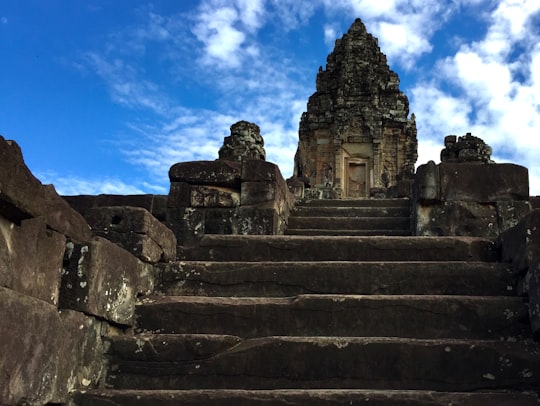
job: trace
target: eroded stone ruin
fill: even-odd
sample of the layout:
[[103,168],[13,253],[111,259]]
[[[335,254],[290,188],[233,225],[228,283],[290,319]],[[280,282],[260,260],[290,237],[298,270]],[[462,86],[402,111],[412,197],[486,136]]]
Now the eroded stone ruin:
[[491,148],[474,135],[446,136],[440,164],[430,162],[413,171],[417,147],[414,117],[408,118],[407,102],[375,41],[357,20],[330,56],[327,69],[319,73],[317,88],[302,119],[296,164],[298,177],[287,184],[276,165],[265,160],[264,143],[258,125],[243,121],[233,124],[216,161],[177,162],[168,172],[171,185],[169,195],[139,195],[59,196],[51,185],[42,185],[27,168],[17,143],[0,139],[0,405],[65,405],[69,406],[134,405],[220,405],[243,404],[334,405],[339,404],[525,406],[539,405],[540,378],[540,201],[529,196],[527,168],[491,162]]
[[316,83],[316,92],[310,97],[306,111],[301,117],[298,148],[295,158],[295,176],[303,180],[309,187],[322,189],[327,197],[357,197],[386,196],[388,189],[397,186],[399,181],[411,179],[417,158],[416,125],[414,115],[409,116],[409,103],[406,95],[399,90],[399,78],[387,65],[386,57],[380,50],[377,39],[367,32],[366,28],[360,20],[356,20],[349,30],[342,38],[337,40],[333,52],[328,56],[326,69],[319,68]]
[[446,162],[450,163],[465,162],[492,163],[491,157],[492,151],[491,147],[488,145],[481,139],[472,135],[470,132],[465,135],[458,138],[456,135],[449,135],[445,137],[444,142],[445,147],[441,152],[441,162]]
[[264,141],[260,133],[260,129],[256,124],[245,121],[241,121],[231,125],[231,135],[226,137],[222,146],[219,151],[219,159],[228,160],[236,160],[240,161],[245,159],[264,160],[266,159],[266,153],[264,149]]

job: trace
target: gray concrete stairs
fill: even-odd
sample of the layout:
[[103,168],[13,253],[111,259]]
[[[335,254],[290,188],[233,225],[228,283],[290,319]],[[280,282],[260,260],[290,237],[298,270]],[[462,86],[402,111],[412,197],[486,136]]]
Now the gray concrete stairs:
[[290,217],[286,234],[291,235],[318,235],[365,236],[378,235],[401,236],[411,235],[410,208],[410,199],[322,199],[320,200],[304,200],[297,203]]
[[73,405],[356,405],[493,405],[520,406],[539,405],[540,373],[540,347],[531,339],[527,305],[516,294],[515,280],[507,264],[498,263],[494,242],[485,239],[461,237],[368,236],[245,236],[207,235],[193,245],[180,248],[178,262],[160,265],[157,294],[141,299],[136,309],[137,324],[133,335],[109,337],[109,368],[103,388],[74,395]]

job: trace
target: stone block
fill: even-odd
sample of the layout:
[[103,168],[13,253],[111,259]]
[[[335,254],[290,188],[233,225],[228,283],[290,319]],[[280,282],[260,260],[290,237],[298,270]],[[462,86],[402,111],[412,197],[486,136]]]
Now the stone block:
[[56,307],[34,298],[29,297],[9,289],[0,288],[0,328],[3,333],[0,337],[0,351],[2,355],[0,359],[0,405],[11,405],[20,404],[25,401],[31,404],[45,404],[56,398],[56,379],[60,358],[61,338],[58,334],[62,326]]
[[273,182],[286,183],[277,165],[273,163],[261,160],[244,160],[242,163],[242,171],[241,176],[242,182],[266,182],[270,181]]
[[190,184],[218,186],[235,188],[239,189],[241,180],[242,167],[242,163],[238,161],[220,160],[214,161],[195,161],[178,163],[172,166],[169,171],[169,177],[171,182],[185,182]]
[[170,190],[167,203],[167,207],[189,207],[191,204],[191,185],[185,182],[171,182]]
[[69,393],[74,390],[84,390],[89,388],[96,387],[105,374],[104,345],[102,341],[103,331],[103,323],[97,319],[72,310],[64,310],[59,312],[62,325],[62,334],[66,338],[66,342],[62,348],[59,364],[58,382],[61,383],[58,403],[64,403]]
[[252,205],[257,205],[269,203],[273,203],[279,195],[276,190],[278,186],[276,182],[269,181],[263,182],[251,182],[247,181],[242,183],[241,190],[241,206]]
[[119,324],[132,325],[136,297],[139,292],[146,289],[152,282],[147,280],[145,265],[130,253],[110,241],[98,237],[86,244],[76,244],[72,242],[67,242],[60,294],[60,307],[79,311],[100,317]]
[[19,226],[0,216],[0,286],[7,287],[24,294],[40,299],[53,305],[57,306],[66,236],[49,229],[42,218],[22,220]]
[[533,335],[536,340],[540,340],[540,262],[535,262],[532,267],[530,267],[525,277],[526,292],[528,296],[529,304],[529,316]]
[[414,179],[401,179],[397,181],[396,186],[389,187],[385,197],[390,198],[400,198],[411,197],[414,183]]
[[32,174],[25,164],[20,147],[13,141],[7,141],[0,136],[0,215],[17,224],[23,220],[33,217],[42,217],[50,228],[79,241],[88,241],[91,237],[91,232],[83,217],[69,206],[56,192],[52,185],[44,185],[36,178]]
[[529,315],[533,334],[536,339],[540,339],[540,209],[534,209],[515,226],[502,233],[499,237],[498,242],[502,261],[511,262],[515,272],[525,276],[521,281],[521,294],[528,296],[529,306]]
[[228,188],[212,186],[193,185],[191,187],[190,206],[196,208],[220,208],[218,207],[226,208],[237,207],[240,203],[240,194],[237,190]]
[[532,196],[529,198],[530,206],[531,204],[531,209],[540,209],[540,196]]
[[[153,216],[146,209],[135,207],[115,206],[117,207],[103,207],[90,209],[86,216],[89,223],[96,233],[118,244],[135,255],[140,256],[141,259],[151,262],[166,261],[170,261],[176,259],[176,238],[173,232]],[[156,252],[156,245],[161,251],[161,253]]]
[[291,179],[287,179],[287,185],[289,189],[289,191],[293,194],[296,199],[300,199],[304,198],[305,183],[299,179],[297,178],[289,178]]
[[418,167],[417,170],[413,187],[413,195],[416,201],[423,203],[426,202],[435,202],[440,200],[439,166],[432,161]]
[[165,260],[163,257],[163,250],[156,242],[147,235],[134,233],[135,232],[122,233],[114,231],[95,231],[95,235],[106,239],[118,245],[145,262],[154,264],[160,262],[168,262],[174,259],[174,257],[170,257]]
[[486,203],[513,200],[523,200],[528,201],[529,195],[528,170],[524,167],[513,164],[489,164],[467,163],[441,163],[439,167],[441,200],[446,201],[453,200]]
[[165,219],[165,213],[167,205],[168,195],[162,195],[143,194],[139,195],[119,195],[101,194],[99,195],[88,195],[66,196],[61,197],[70,204],[70,206],[84,216],[91,209],[97,207],[122,206],[127,206],[144,208],[161,221]]
[[421,205],[416,205],[416,235],[421,236],[469,236],[495,238],[499,235],[499,230],[496,205],[492,204],[483,204],[472,202],[455,201]]
[[5,405],[23,404],[28,405],[38,405],[67,402],[68,392],[77,387],[86,387],[96,384],[100,377],[102,364],[101,354],[100,323],[79,313],[60,315],[55,306],[0,286],[0,331],[4,332],[0,337],[0,371],[0,404]]
[[197,209],[189,207],[180,207],[176,208],[168,208],[167,211],[166,224],[168,228],[172,230],[176,237],[179,245],[181,245],[185,242],[203,236],[205,231],[205,220],[204,209]]
[[[280,224],[279,217],[275,210],[271,208],[264,209],[258,208],[240,207],[238,215],[238,234],[251,235],[268,235],[279,234]],[[286,224],[282,224],[282,228],[284,228]]]
[[540,263],[540,209],[534,209],[527,215],[515,226],[503,232],[498,239],[498,244],[500,247],[502,261],[512,263],[513,269],[517,272],[524,272]]
[[204,234],[239,234],[238,224],[239,218],[238,209],[214,208],[210,208],[208,209],[204,209]]
[[306,188],[304,191],[304,197],[307,199],[322,199],[323,197],[323,191],[320,189],[314,187],[312,188]]
[[531,211],[531,207],[529,201],[500,201],[496,203],[499,223],[499,230],[501,233],[515,226]]

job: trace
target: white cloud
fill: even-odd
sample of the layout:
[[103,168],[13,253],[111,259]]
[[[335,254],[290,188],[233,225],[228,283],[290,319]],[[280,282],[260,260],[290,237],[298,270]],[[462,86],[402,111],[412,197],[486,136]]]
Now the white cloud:
[[[416,113],[419,132],[420,146],[428,140],[442,140],[444,135],[452,133],[461,135],[469,131],[483,139],[494,149],[493,158],[499,162],[513,162],[529,167],[532,193],[540,193],[540,168],[537,163],[537,158],[540,153],[540,92],[538,79],[540,64],[540,32],[530,25],[531,18],[540,12],[540,3],[511,0],[503,0],[487,18],[488,28],[485,37],[470,44],[463,44],[455,55],[448,57],[439,63],[438,76],[434,75],[435,81],[428,86],[417,84],[412,93],[411,110]],[[456,86],[451,94],[446,90],[448,81]]]
[[237,21],[239,17],[237,11],[231,7],[225,7],[216,9],[207,7],[198,16],[198,24],[194,27],[193,31],[197,38],[205,44],[205,56],[204,61],[209,64],[216,60],[225,65],[234,67],[239,66],[241,61],[239,53],[240,47],[245,40],[245,34],[240,31],[233,26]]
[[329,48],[333,48],[334,45],[337,38],[338,38],[337,29],[333,26],[326,24],[324,27],[324,39],[325,43]]
[[264,24],[265,6],[265,0],[236,0],[232,1],[214,0],[202,1],[195,17],[196,25],[192,30],[197,39],[204,44],[204,54],[200,61],[207,65],[213,66],[217,63],[217,67],[230,68],[238,68],[248,58],[257,56],[259,52],[256,43],[249,38]]
[[[66,176],[51,172],[37,172],[35,176],[45,184],[54,184],[57,193],[61,195],[75,195],[86,194],[90,195],[105,194],[119,194],[123,195],[132,194],[144,194],[142,188],[137,187],[132,184],[128,184],[121,180],[116,178],[94,179],[83,179],[78,176]],[[156,190],[164,191],[161,187],[152,187]]]
[[268,8],[270,11],[268,18],[273,18],[281,23],[280,28],[285,31],[296,29],[307,22],[311,18],[319,4],[319,0],[308,1],[288,0],[270,0],[268,4]]
[[[432,51],[432,36],[457,11],[472,4],[490,10],[481,15],[489,24],[485,37],[473,43],[463,43],[454,54],[444,59],[410,89],[411,111],[416,114],[419,142],[419,165],[433,159],[438,162],[444,136],[450,134],[462,135],[470,131],[490,143],[497,159],[509,159],[531,167],[531,179],[540,179],[540,170],[534,169],[535,157],[540,154],[540,106],[540,32],[530,24],[532,15],[538,12],[540,5],[512,0],[501,0],[498,7],[486,7],[495,1],[485,0],[441,2],[437,0],[316,0],[308,2],[292,0],[203,0],[187,24],[178,16],[166,17],[150,12],[143,23],[111,38],[105,53],[86,53],[86,63],[105,81],[114,101],[129,108],[149,111],[160,115],[160,121],[128,123],[134,135],[121,146],[125,158],[131,163],[148,171],[155,178],[157,187],[163,187],[169,167],[176,162],[216,158],[224,136],[229,135],[229,126],[240,119],[257,123],[265,140],[268,160],[277,163],[286,177],[291,176],[300,116],[313,89],[316,66],[298,66],[295,56],[258,41],[259,32],[268,25],[285,32],[303,25],[319,8],[327,17],[324,26],[324,41],[331,45],[339,35],[343,14],[362,18],[370,32],[379,38],[382,51],[389,56],[390,64],[410,69],[419,57]],[[157,41],[164,46],[160,51],[174,65],[182,66],[186,59],[186,49],[194,65],[191,70],[204,85],[211,86],[216,95],[211,110],[183,106],[166,93],[166,89],[149,79],[133,57],[144,54],[150,41]],[[525,49],[522,53],[515,52],[516,47]],[[451,93],[448,85],[458,86]],[[125,47],[124,38],[132,38]]]
[[240,15],[240,19],[245,26],[251,31],[255,31],[261,27],[263,21],[263,17],[265,13],[265,0],[236,0],[237,7],[239,10]]
[[321,0],[327,13],[331,16],[336,15],[341,16],[343,12],[349,13],[354,18],[358,17],[362,19],[369,31],[378,38],[381,47],[391,63],[398,63],[407,69],[412,68],[417,57],[432,51],[430,40],[434,32],[441,27],[451,14],[457,10],[458,6],[455,2],[449,3],[436,0],[380,0],[376,1],[366,0]]
[[114,101],[127,107],[137,109],[146,109],[161,115],[166,115],[170,109],[170,103],[167,98],[157,85],[145,79],[141,79],[135,68],[123,60],[114,57],[112,62],[95,52],[89,52],[84,55],[84,60],[102,80],[106,81],[111,96]]
[[416,31],[417,27],[406,25],[402,23],[395,23],[381,22],[376,29],[383,45],[384,53],[390,57],[400,59],[404,67],[410,68],[413,64],[415,59],[418,55],[430,52],[433,49],[424,33]]
[[469,116],[472,111],[472,107],[461,99],[446,94],[441,90],[432,84],[424,83],[420,83],[411,90],[411,102],[416,119],[419,136],[423,138],[421,142],[425,140],[441,138],[449,134],[460,134],[466,131],[470,126]]

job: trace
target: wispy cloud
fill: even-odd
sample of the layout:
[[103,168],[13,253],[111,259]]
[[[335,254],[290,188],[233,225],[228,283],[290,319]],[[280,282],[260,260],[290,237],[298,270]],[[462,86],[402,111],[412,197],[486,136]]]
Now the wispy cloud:
[[[192,37],[176,38],[180,29],[173,23],[179,16],[160,17],[149,11],[141,24],[127,29],[133,35],[123,32],[108,36],[109,40],[105,50],[88,52],[84,56],[85,64],[102,79],[109,90],[112,100],[131,109],[141,109],[158,114],[156,119],[125,123],[132,135],[117,143],[125,159],[152,174],[157,183],[168,181],[166,175],[171,165],[182,161],[216,159],[220,147],[232,124],[240,120],[254,121],[258,124],[265,139],[268,160],[278,163],[286,176],[291,176],[297,141],[298,122],[314,83],[297,79],[307,77],[306,72],[290,61],[280,48],[268,48],[261,52],[254,36],[270,16],[276,14],[276,8],[266,9],[264,1],[240,0],[232,1],[213,0],[201,3],[196,13],[189,16],[194,26]],[[193,49],[203,43],[202,53],[193,69],[204,84],[216,90],[215,110],[203,109],[182,105],[167,93],[163,87],[147,79],[143,71],[137,65],[138,58],[143,58],[149,43],[158,41],[163,58],[180,64],[185,62],[185,55],[178,51],[183,48]],[[127,37],[136,38],[127,45],[122,40]],[[125,53],[126,46],[137,51],[133,54]]]
[[[308,2],[292,0],[203,0],[189,14],[162,16],[150,8],[141,10],[139,23],[115,33],[108,33],[105,48],[86,52],[79,62],[94,72],[107,87],[113,101],[130,109],[154,114],[152,121],[146,118],[125,123],[130,135],[118,144],[125,160],[153,175],[153,187],[165,188],[167,170],[175,162],[215,158],[230,125],[241,119],[258,123],[265,140],[268,160],[278,163],[286,177],[291,175],[300,115],[305,110],[308,97],[314,91],[316,66],[299,66],[295,54],[289,54],[276,43],[260,41],[259,35],[302,28],[316,12],[326,16],[321,38],[330,47],[347,28],[354,18],[361,17],[371,32],[376,36],[393,69],[414,70],[417,59],[433,52],[433,37],[454,14],[464,10],[485,10],[476,16],[488,25],[485,35],[474,43],[456,42],[453,54],[440,60],[436,66],[425,72],[421,81],[410,87],[411,110],[416,113],[420,140],[419,163],[438,158],[444,134],[460,134],[471,131],[491,143],[496,155],[534,167],[534,159],[540,152],[540,138],[537,133],[540,126],[540,34],[534,19],[540,7],[536,2],[517,2],[513,0],[454,0],[450,2],[435,0],[316,0]],[[204,109],[183,103],[182,92],[197,91],[201,88],[212,92]],[[158,58],[164,68],[158,80],[141,67],[151,50],[151,58]],[[531,178],[540,186],[540,169],[533,168]],[[451,93],[448,89],[448,83],[457,87]],[[135,189],[149,189],[142,184]],[[92,188],[79,183],[84,190]],[[103,188],[111,186],[101,182]]]
[[95,52],[88,52],[83,57],[86,63],[107,85],[112,99],[116,102],[130,108],[147,110],[162,115],[167,115],[171,108],[170,102],[164,92],[160,90],[158,85],[141,77],[141,74],[137,72],[137,68],[125,60],[115,57],[110,60]]
[[83,179],[78,176],[65,176],[52,172],[42,173],[38,172],[34,175],[44,184],[54,184],[57,193],[61,195],[75,195],[86,194],[90,195],[103,194],[141,194],[146,193],[142,190],[153,190],[157,193],[167,193],[167,190],[160,186],[146,184],[142,184],[140,188],[132,184],[126,183],[122,180],[114,178],[94,179]]
[[[530,168],[531,182],[538,192],[540,169],[537,164],[537,157],[540,153],[540,85],[538,72],[540,67],[540,30],[532,22],[539,18],[540,4],[536,2],[518,2],[511,0],[504,0],[486,17],[488,28],[485,36],[477,42],[462,45],[455,54],[439,61],[439,75],[431,84],[419,83],[413,90],[412,109],[416,112],[424,143],[433,137],[453,133],[460,135],[470,130],[492,146],[495,160],[517,162]],[[453,96],[446,89],[448,80],[455,85]],[[420,155],[420,161],[425,160],[425,156]],[[522,51],[515,53],[516,48]]]
[[382,0],[378,1],[364,0],[322,0],[326,11],[330,17],[344,12],[354,17],[361,17],[371,33],[378,38],[381,47],[391,62],[400,64],[402,68],[407,69],[413,67],[416,59],[423,54],[431,52],[432,48],[431,39],[435,31],[441,28],[450,15],[458,9],[456,2],[442,2],[438,0]]

